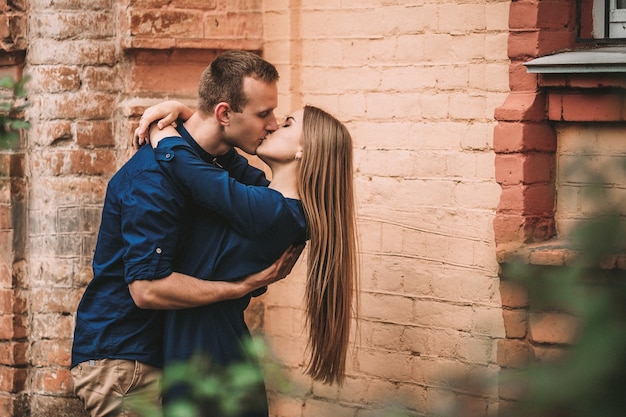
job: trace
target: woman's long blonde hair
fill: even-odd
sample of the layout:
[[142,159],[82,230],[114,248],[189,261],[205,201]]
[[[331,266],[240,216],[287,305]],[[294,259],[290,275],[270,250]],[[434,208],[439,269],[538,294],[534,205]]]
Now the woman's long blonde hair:
[[309,335],[308,344],[310,355],[307,372],[313,379],[327,383],[342,382],[344,378],[353,306],[353,298],[357,285],[357,257],[355,207],[353,177],[352,140],[347,128],[334,117],[320,109],[312,106],[304,106],[303,129],[301,138],[302,154],[299,169],[299,191],[310,233],[305,297]]

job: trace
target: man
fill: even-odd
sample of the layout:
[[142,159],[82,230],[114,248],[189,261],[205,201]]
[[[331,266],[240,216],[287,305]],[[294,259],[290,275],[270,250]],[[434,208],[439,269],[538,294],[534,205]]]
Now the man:
[[[193,226],[190,222],[195,196],[187,190],[183,190],[166,175],[159,165],[176,156],[174,151],[157,154],[148,146],[144,146],[116,173],[109,183],[93,263],[94,275],[78,307],[71,365],[75,391],[93,417],[130,415],[121,407],[128,398],[143,396],[158,405],[160,394],[159,383],[161,375],[163,332],[163,310],[192,307],[241,297],[284,277],[290,270],[301,249],[286,253],[277,263],[267,269],[238,282],[226,282],[202,280],[175,272],[173,266],[188,233]],[[277,103],[277,71],[272,65],[250,52],[230,51],[219,56],[204,72],[200,86],[198,109],[185,124],[189,143],[206,162],[227,170],[233,178],[251,185],[268,185],[262,172],[248,165],[246,160],[235,151],[234,146],[252,154],[268,132],[278,129],[274,113]]]

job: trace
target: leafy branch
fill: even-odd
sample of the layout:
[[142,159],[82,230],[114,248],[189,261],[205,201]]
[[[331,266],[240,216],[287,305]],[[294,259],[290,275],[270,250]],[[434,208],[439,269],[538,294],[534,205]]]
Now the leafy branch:
[[0,77],[0,97],[3,101],[0,101],[0,148],[12,147],[19,139],[19,130],[30,128],[30,123],[24,120],[23,112],[28,105],[26,100],[27,94],[25,86],[30,77],[24,77],[20,80],[16,81],[10,76]]

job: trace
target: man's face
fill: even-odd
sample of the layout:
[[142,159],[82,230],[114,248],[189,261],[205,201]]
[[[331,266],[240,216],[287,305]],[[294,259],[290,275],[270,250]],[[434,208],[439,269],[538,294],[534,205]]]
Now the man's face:
[[274,111],[277,106],[278,95],[276,82],[269,84],[251,77],[244,77],[243,88],[244,93],[249,100],[240,114],[231,110],[229,127],[226,130],[227,140],[232,145],[250,154],[256,154],[256,150],[268,133],[273,131],[278,128]]

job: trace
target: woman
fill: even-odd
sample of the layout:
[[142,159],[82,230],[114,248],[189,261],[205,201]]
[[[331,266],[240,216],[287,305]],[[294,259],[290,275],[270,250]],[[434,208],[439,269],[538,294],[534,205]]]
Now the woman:
[[[180,272],[199,277],[217,276],[224,280],[235,280],[272,263],[288,246],[309,239],[309,246],[305,296],[310,356],[306,372],[314,379],[326,383],[341,383],[344,377],[352,308],[352,299],[356,284],[357,267],[351,137],[345,126],[332,116],[317,107],[307,106],[288,117],[279,129],[266,137],[257,149],[257,156],[271,168],[272,180],[268,188],[245,186],[231,180],[227,189],[212,190],[222,206],[214,208],[222,218],[197,213],[194,222],[194,234],[187,248],[212,248],[201,256],[184,256],[180,263]],[[222,341],[237,339],[248,333],[242,314],[250,301],[250,296],[238,300],[171,312],[167,318],[165,356],[166,364],[186,360],[199,353],[208,353],[214,362],[225,364],[242,360],[243,354]],[[153,130],[150,135],[153,145],[160,140],[176,140],[180,133],[171,126],[159,131]],[[182,175],[183,168],[165,164],[171,175]]]

